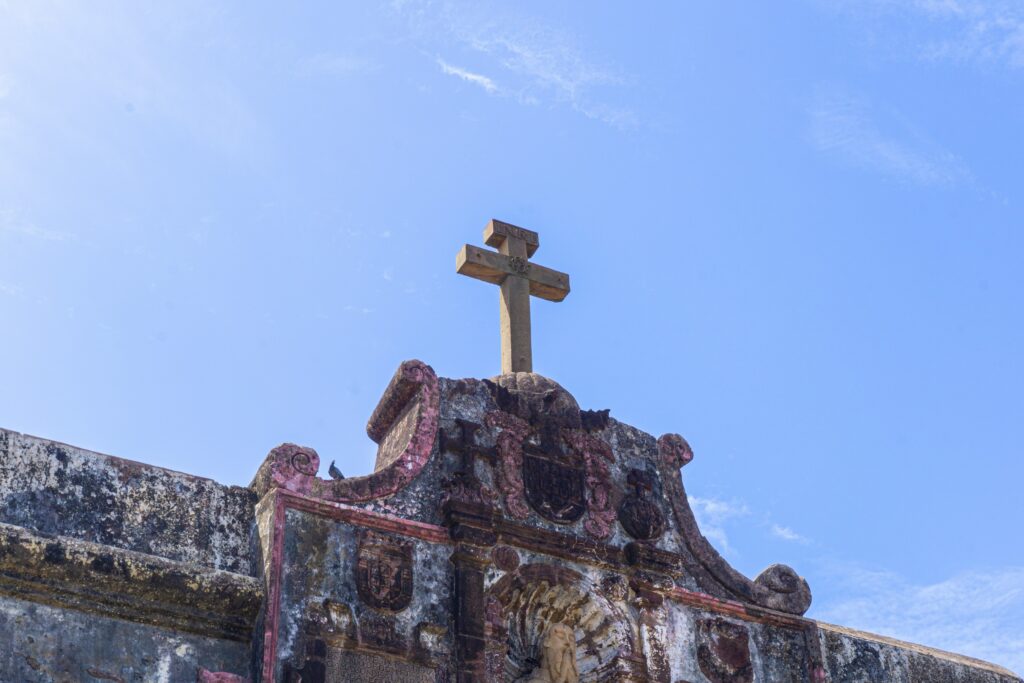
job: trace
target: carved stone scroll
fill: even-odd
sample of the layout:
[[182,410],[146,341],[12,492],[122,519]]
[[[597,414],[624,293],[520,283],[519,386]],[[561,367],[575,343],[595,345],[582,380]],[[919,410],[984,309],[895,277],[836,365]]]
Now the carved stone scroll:
[[315,450],[293,444],[284,444],[272,450],[258,472],[250,487],[261,497],[273,488],[281,488],[324,500],[347,503],[362,502],[394,494],[415,478],[430,458],[437,437],[439,416],[439,387],[435,372],[427,365],[415,359],[402,363],[386,389],[367,426],[367,434],[379,445],[377,469],[372,475],[335,480],[318,478],[319,457]]
[[666,434],[658,439],[659,465],[663,482],[682,536],[688,548],[709,578],[739,600],[787,613],[801,615],[806,612],[811,603],[811,591],[806,581],[785,565],[772,565],[752,581],[733,568],[701,534],[687,499],[680,468],[693,460],[693,452],[685,440],[679,434]]

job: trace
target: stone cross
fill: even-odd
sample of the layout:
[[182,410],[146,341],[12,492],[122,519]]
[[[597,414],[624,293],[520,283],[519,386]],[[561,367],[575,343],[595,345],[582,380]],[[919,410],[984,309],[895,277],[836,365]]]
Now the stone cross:
[[528,260],[540,246],[538,233],[492,219],[484,230],[484,240],[487,245],[498,248],[496,252],[465,244],[457,255],[456,266],[457,273],[500,285],[500,314],[502,373],[521,372],[532,372],[532,360],[530,306],[530,295],[553,301],[562,301],[570,292],[569,275],[532,263]]

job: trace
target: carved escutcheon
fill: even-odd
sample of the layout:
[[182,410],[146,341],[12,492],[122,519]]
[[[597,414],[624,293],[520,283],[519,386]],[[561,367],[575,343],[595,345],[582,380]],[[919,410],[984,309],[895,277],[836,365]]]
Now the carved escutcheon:
[[664,533],[666,526],[666,520],[658,504],[649,497],[654,485],[653,476],[649,473],[635,469],[630,471],[627,482],[635,491],[625,498],[619,508],[618,517],[620,523],[630,536],[639,540],[652,540],[658,538]]
[[703,674],[713,683],[753,683],[753,670],[749,648],[749,637],[745,626],[732,623],[720,618],[707,618],[698,622],[698,663]]
[[558,523],[572,523],[581,518],[587,508],[585,489],[585,472],[582,466],[576,466],[539,454],[526,452],[523,457],[523,478],[527,500],[540,515],[551,521]]
[[358,595],[365,604],[376,609],[392,611],[404,610],[410,604],[413,586],[413,564],[412,543],[367,530],[360,537],[356,570],[356,580]]

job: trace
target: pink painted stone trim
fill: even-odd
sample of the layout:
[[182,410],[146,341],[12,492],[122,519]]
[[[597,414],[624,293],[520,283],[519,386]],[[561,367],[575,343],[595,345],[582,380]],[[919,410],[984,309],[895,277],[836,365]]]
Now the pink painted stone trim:
[[283,568],[285,512],[285,504],[286,498],[282,489],[277,489],[272,494],[272,503],[273,507],[270,546],[270,556],[269,569],[265,578],[267,585],[267,607],[263,643],[263,660],[260,680],[273,682],[277,657],[277,646],[280,617],[281,591],[281,581]]
[[[395,533],[433,543],[451,543],[447,528],[338,503],[304,496],[279,488],[271,492],[273,509],[270,545],[270,561],[266,577],[267,589],[267,608],[263,642],[262,681],[273,681],[277,662],[278,636],[281,615],[281,596],[283,573],[286,510],[293,509],[363,527]],[[200,683],[250,683],[244,679],[200,679]]]
[[418,401],[412,434],[402,453],[389,465],[370,475],[337,480],[317,478],[320,458],[314,449],[293,444],[283,444],[272,450],[252,485],[260,496],[274,488],[283,489],[322,500],[347,503],[362,502],[391,495],[403,488],[417,476],[430,459],[437,436],[440,412],[440,393],[438,380],[432,368],[417,359],[403,362],[385,391],[368,424],[367,431],[371,438],[378,443],[385,438],[395,422],[412,401]]
[[197,683],[251,683],[250,679],[239,675],[225,672],[212,672],[206,669],[202,668],[198,671]]

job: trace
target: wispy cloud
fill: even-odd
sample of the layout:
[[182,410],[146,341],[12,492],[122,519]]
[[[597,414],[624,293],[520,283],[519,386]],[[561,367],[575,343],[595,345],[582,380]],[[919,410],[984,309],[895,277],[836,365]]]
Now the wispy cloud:
[[452,65],[453,59],[437,60],[443,72],[480,86],[491,94],[505,96],[527,105],[547,104],[564,105],[588,117],[619,128],[633,127],[638,123],[638,117],[630,107],[617,104],[614,100],[621,97],[629,79],[619,69],[604,65],[586,53],[572,34],[511,9],[491,7],[484,9],[474,4],[420,2],[415,1],[396,3],[396,9],[408,22],[415,36],[434,53],[463,51],[487,62],[487,75]]
[[904,51],[907,45],[920,58],[930,60],[949,60],[957,62],[985,62],[1002,64],[1011,68],[1024,68],[1024,4],[1017,0],[830,0],[829,4],[863,20],[871,26],[872,35],[891,33],[893,49]]
[[51,230],[41,228],[33,223],[22,220],[11,210],[0,210],[0,233],[17,234],[40,240],[57,242],[75,239],[75,235],[71,233]]
[[897,114],[888,111],[888,116],[869,105],[867,101],[839,91],[832,90],[819,93],[810,109],[810,138],[813,145],[821,152],[834,155],[852,164],[886,174],[892,177],[922,185],[951,185],[970,176],[955,156],[932,142]]
[[706,498],[695,496],[688,496],[688,501],[696,519],[699,528],[702,534],[725,553],[733,553],[734,549],[730,544],[726,528],[727,523],[738,518],[746,517],[751,513],[745,503],[738,501],[727,501],[715,498]]
[[496,94],[499,92],[499,88],[491,78],[480,74],[474,73],[460,67],[450,65],[438,57],[437,62],[444,74],[451,75],[478,86],[482,88],[489,93]]
[[846,597],[830,600],[826,597],[819,597],[814,617],[821,620],[975,657],[1005,666],[1017,672],[1024,672],[1024,567],[1010,567],[996,570],[967,572],[933,584],[914,584],[891,572],[866,570],[862,568],[838,567],[832,569]]
[[809,543],[809,539],[801,535],[789,527],[773,523],[770,528],[771,535],[777,538],[790,542],[800,543],[805,545]]

